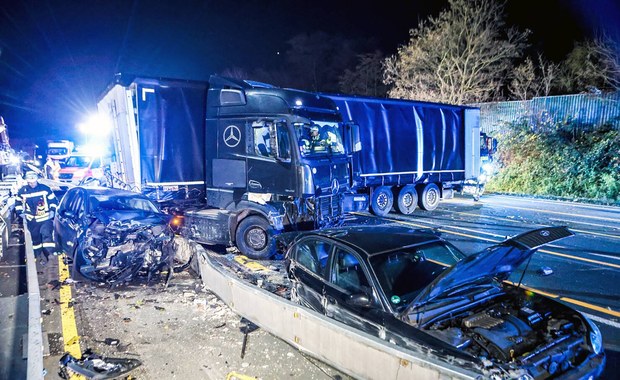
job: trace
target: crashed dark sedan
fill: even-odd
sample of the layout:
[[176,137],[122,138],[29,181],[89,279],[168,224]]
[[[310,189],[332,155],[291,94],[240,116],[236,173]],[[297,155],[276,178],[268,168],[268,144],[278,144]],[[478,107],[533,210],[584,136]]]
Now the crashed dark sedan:
[[605,361],[600,331],[590,320],[574,309],[508,282],[507,278],[516,268],[525,263],[539,246],[573,235],[565,227],[552,227],[529,231],[471,256],[467,256],[432,232],[389,225],[337,228],[302,234],[287,249],[288,271],[292,281],[291,299],[324,315],[405,348],[424,347],[447,362],[478,372],[485,378],[503,379],[594,378],[601,374]]
[[140,274],[147,274],[149,281],[153,275],[165,271],[171,276],[175,253],[172,242],[174,235],[169,226],[170,216],[159,211],[152,201],[140,194],[117,189],[76,187],[69,190],[62,199],[53,224],[58,248],[73,258],[73,275],[77,272],[90,280],[112,284],[120,284],[131,280]]

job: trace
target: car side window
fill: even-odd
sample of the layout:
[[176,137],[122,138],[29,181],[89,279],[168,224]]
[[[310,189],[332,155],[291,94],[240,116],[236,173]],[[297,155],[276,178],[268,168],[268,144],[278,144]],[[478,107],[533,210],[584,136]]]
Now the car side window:
[[71,210],[70,206],[74,197],[77,192],[78,191],[69,191],[62,199],[60,204],[59,207],[59,212],[62,212],[67,210],[71,211]]
[[83,194],[80,192],[76,192],[74,196],[72,197],[71,202],[68,206],[68,208],[77,218],[81,218],[84,214],[84,209]]
[[333,262],[333,267],[330,280],[333,284],[353,294],[364,293],[371,295],[371,288],[367,277],[363,270],[361,262],[357,256],[341,248],[337,248],[335,255],[335,259]]
[[323,278],[325,274],[325,269],[327,265],[329,253],[331,249],[331,245],[321,240],[307,240],[297,245],[295,253],[295,258],[297,263],[313,273],[314,273]]

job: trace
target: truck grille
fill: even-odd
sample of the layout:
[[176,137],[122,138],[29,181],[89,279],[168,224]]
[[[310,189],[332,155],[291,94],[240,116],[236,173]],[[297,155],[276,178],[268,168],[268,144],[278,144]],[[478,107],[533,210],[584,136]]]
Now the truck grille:
[[318,206],[319,204],[318,213],[318,218],[321,220],[330,220],[341,217],[342,215],[340,196],[336,195],[337,196],[326,196],[318,198]]

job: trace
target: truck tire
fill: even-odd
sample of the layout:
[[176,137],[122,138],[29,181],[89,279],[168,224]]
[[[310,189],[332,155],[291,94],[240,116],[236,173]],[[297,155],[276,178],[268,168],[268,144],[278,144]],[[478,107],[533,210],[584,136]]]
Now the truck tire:
[[424,186],[422,192],[418,202],[420,207],[424,210],[431,211],[435,210],[439,204],[440,198],[440,191],[438,187],[435,183],[429,183]]
[[385,216],[391,211],[393,204],[393,194],[391,188],[388,186],[381,186],[374,189],[372,196],[371,203],[371,212],[378,216]]
[[237,248],[245,255],[252,259],[267,259],[272,256],[275,251],[274,247],[273,228],[266,219],[260,216],[253,215],[242,220],[239,224],[235,235]]
[[397,203],[397,208],[399,212],[405,215],[409,215],[416,209],[418,201],[418,197],[416,189],[413,185],[407,185],[399,189]]

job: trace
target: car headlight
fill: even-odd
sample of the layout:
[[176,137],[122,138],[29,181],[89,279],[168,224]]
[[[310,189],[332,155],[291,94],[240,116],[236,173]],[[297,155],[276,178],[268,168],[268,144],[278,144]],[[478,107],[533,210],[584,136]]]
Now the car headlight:
[[585,320],[587,321],[589,325],[591,330],[589,336],[590,343],[595,354],[600,354],[603,350],[603,344],[602,335],[598,327],[588,318],[584,316]]

